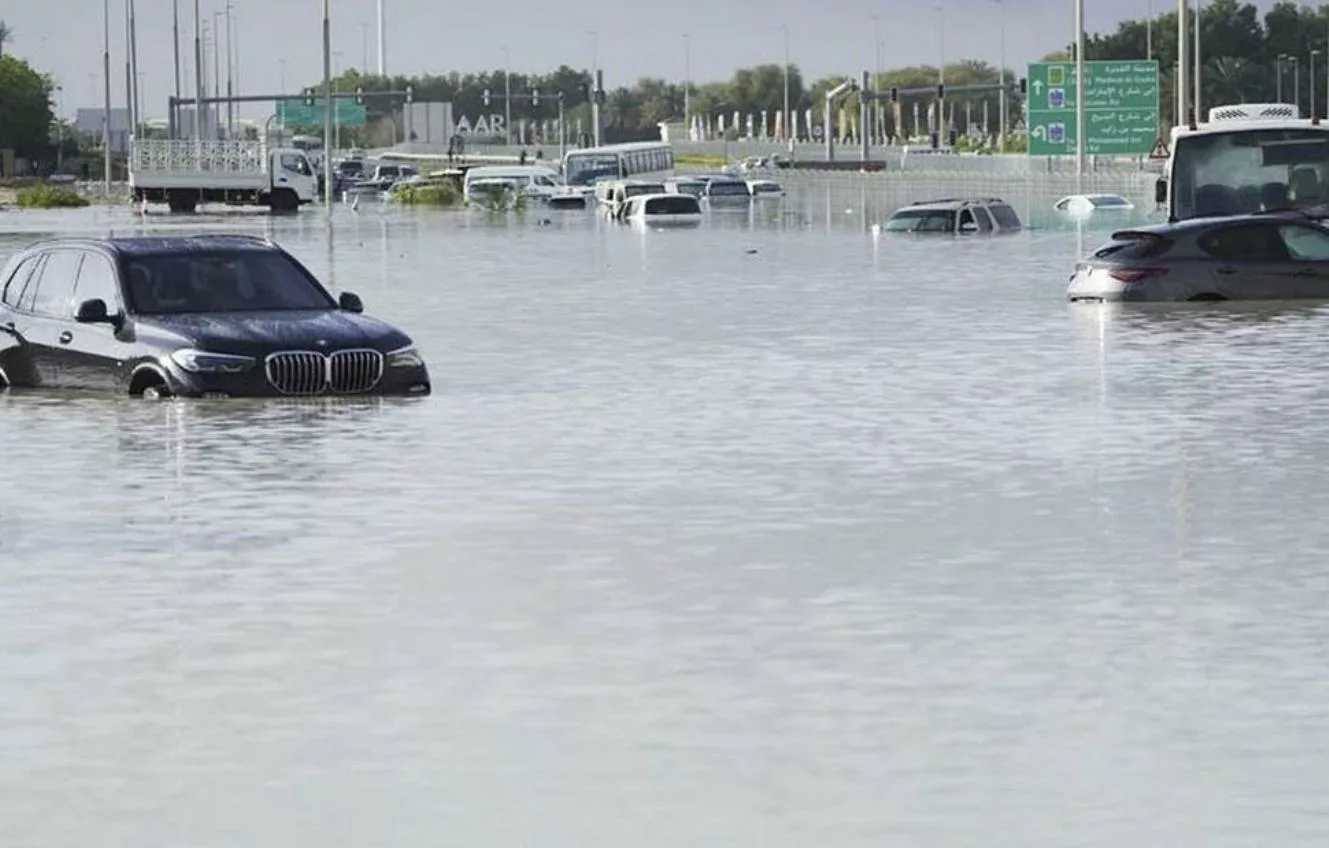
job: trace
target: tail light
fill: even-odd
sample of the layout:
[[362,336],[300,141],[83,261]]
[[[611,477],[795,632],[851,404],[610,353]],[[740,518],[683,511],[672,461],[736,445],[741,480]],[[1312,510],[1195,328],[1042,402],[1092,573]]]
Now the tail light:
[[1109,276],[1118,281],[1125,283],[1136,283],[1149,279],[1162,276],[1167,273],[1167,269],[1158,267],[1132,268],[1113,268],[1108,271]]

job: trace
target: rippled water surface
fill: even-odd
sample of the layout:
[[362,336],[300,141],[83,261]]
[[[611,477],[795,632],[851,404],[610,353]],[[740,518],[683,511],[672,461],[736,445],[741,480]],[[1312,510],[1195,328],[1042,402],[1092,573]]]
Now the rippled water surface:
[[[1117,312],[1063,302],[1070,262],[1105,232],[1045,231],[988,241],[873,239],[851,206],[808,211],[794,203],[712,217],[701,229],[642,233],[578,215],[495,222],[476,216],[339,209],[331,229],[318,211],[285,222],[246,214],[149,225],[269,230],[324,278],[415,335],[435,374],[431,399],[357,403],[147,402],[11,393],[0,396],[0,566],[0,843],[15,846],[922,846],[1325,845],[1329,835],[1324,775],[1329,756],[1329,541],[1323,468],[1329,441],[1329,309],[1312,305]],[[46,232],[141,228],[125,214],[94,211],[0,218],[0,254]]]

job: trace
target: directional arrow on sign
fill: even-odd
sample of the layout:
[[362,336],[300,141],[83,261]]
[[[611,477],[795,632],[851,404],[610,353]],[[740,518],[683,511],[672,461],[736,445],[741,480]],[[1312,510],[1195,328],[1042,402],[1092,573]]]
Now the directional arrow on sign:
[[1038,80],[1034,80],[1031,84],[1034,91],[1035,95],[1040,95],[1042,91],[1043,86],[1042,82]]
[[1030,135],[1035,138],[1046,139],[1046,131],[1044,125],[1037,125],[1031,130]]

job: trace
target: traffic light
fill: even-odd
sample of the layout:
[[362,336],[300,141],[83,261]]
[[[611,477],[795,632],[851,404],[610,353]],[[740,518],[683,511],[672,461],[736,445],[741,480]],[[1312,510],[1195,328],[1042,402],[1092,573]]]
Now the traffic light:
[[899,91],[898,87],[893,86],[890,90],[890,96],[891,102],[896,103],[899,99]]
[[533,89],[531,96],[531,102],[533,107],[538,107],[539,103],[539,89]]
[[312,107],[315,103],[315,95],[313,87],[304,88],[304,105]]
[[489,107],[491,104],[491,95],[490,90],[487,88],[482,91],[482,102],[485,107]]
[[364,91],[362,87],[357,87],[355,92],[356,96],[355,101],[357,104],[362,105],[365,103]]
[[408,84],[405,89],[405,102],[409,104],[413,102],[413,85]]
[[1027,78],[1019,78],[1019,90],[1021,95],[1027,95],[1028,82]]
[[937,100],[944,100],[945,96],[945,88],[944,84],[939,83],[937,86]]

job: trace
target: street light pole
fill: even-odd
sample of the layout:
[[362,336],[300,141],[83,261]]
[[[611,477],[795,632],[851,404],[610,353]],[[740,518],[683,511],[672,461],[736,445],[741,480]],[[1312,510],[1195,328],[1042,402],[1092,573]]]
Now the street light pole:
[[103,135],[104,157],[104,194],[109,197],[112,172],[111,137],[111,85],[110,74],[111,70],[110,61],[110,12],[109,0],[104,0],[104,107],[103,120],[104,128]]
[[323,16],[322,27],[323,44],[322,49],[323,68],[324,134],[323,143],[324,199],[326,211],[331,212],[333,185],[331,146],[333,141],[333,109],[331,81],[332,74],[331,63],[330,0],[323,0],[322,7]]
[[131,71],[131,92],[134,136],[141,134],[139,125],[142,120],[140,109],[137,58],[136,20],[136,10],[134,0],[129,0],[129,47]]
[[1201,34],[1201,0],[1194,0],[1194,45],[1193,68],[1194,77],[1193,84],[1193,106],[1197,119],[1202,109],[1202,91],[1201,87],[1202,65]]
[[1299,57],[1291,54],[1288,58],[1291,69],[1293,80],[1293,101],[1299,111],[1300,108],[1299,87],[1300,78],[1299,69]]
[[[790,33],[789,28],[787,24],[782,25],[784,53],[783,80],[783,119],[786,127],[790,127],[792,119],[790,108]],[[786,129],[788,136],[788,150],[792,154],[794,150],[794,134]]]
[[1189,92],[1187,76],[1188,70],[1188,61],[1187,57],[1189,37],[1188,14],[1189,3],[1185,0],[1178,0],[1177,13],[1177,51],[1175,75],[1176,105],[1175,126],[1185,126],[1188,122],[1187,100]]
[[1283,102],[1282,90],[1283,76],[1283,66],[1285,58],[1285,54],[1279,54],[1276,58],[1276,99],[1279,104]]
[[692,135],[690,97],[690,34],[684,32],[683,36],[684,48],[684,68],[685,74],[684,79],[683,104],[685,131],[690,142]]
[[1085,109],[1085,74],[1084,53],[1085,49],[1084,16],[1084,0],[1076,0],[1075,12],[1076,42],[1076,151],[1077,193],[1081,190],[1080,182],[1084,173],[1085,143],[1087,132],[1087,125]]
[[1318,117],[1318,105],[1316,99],[1316,60],[1320,53],[1319,49],[1312,49],[1310,52],[1310,60],[1308,80],[1309,80],[1309,96],[1310,116],[1313,121]]
[[1149,0],[1146,19],[1146,60],[1150,62],[1153,58],[1153,25],[1154,15],[1153,0]]
[[194,118],[194,135],[196,140],[202,140],[202,102],[205,92],[203,80],[202,22],[200,4],[200,0],[194,0],[194,58],[195,64],[194,85],[195,89]]
[[510,50],[506,45],[503,49],[504,53],[504,104],[505,126],[505,145],[512,146],[511,105],[510,72]]
[[1004,154],[1006,146],[1006,140],[1008,101],[1006,74],[1006,53],[1005,4],[1004,0],[994,0],[999,8],[999,85],[999,118],[998,149]]
[[[880,20],[879,16],[874,14],[871,18],[873,26],[874,52],[873,81],[872,88],[874,92],[880,88],[881,64],[881,51]],[[874,97],[871,102],[872,110],[872,131],[869,137],[878,140],[882,127],[881,104],[879,99]]]
[[234,117],[235,113],[234,104],[231,99],[234,95],[234,63],[232,58],[233,50],[233,5],[231,0],[227,0],[225,8],[226,27],[227,67],[226,89],[227,97],[227,137],[231,138],[234,134]]
[[[219,47],[222,31],[220,26],[224,11],[213,12],[212,37],[211,42],[213,61],[213,91],[215,101],[219,101],[221,96],[221,81],[220,52]],[[213,107],[214,121],[214,136],[221,125],[221,110],[219,102],[215,102]]]

